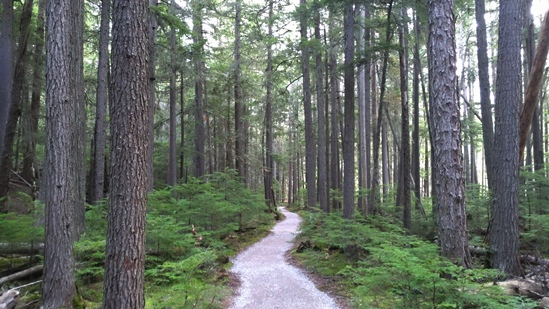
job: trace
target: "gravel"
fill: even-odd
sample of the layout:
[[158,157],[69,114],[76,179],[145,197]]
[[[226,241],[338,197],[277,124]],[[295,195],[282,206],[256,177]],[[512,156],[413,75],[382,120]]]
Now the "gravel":
[[292,241],[297,233],[301,219],[297,214],[288,211],[284,208],[280,208],[286,219],[273,227],[271,234],[238,255],[233,261],[233,266],[231,270],[240,279],[241,283],[230,309],[243,309],[247,308],[254,309],[323,309],[338,308],[334,300],[324,292],[319,291],[311,280],[299,269],[286,262],[285,253],[292,248]]

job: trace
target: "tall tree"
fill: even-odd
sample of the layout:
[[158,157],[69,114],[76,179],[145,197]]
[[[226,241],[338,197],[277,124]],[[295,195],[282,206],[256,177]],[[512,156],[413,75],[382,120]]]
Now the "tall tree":
[[518,141],[519,125],[519,109],[521,94],[521,77],[519,73],[521,69],[521,24],[520,11],[521,5],[520,1],[501,0],[499,10],[498,47],[496,88],[494,150],[494,181],[492,207],[492,214],[489,232],[489,243],[492,254],[490,260],[492,266],[508,274],[517,275],[521,273],[519,257],[519,195],[518,191],[519,155]]
[[[169,93],[169,142],[168,175],[167,184],[171,186],[175,185],[177,182],[177,158],[176,121],[176,78],[177,70],[176,47],[176,38],[174,25],[172,25],[169,33],[170,55],[170,70]],[[171,6],[175,8],[175,1],[171,0]]]
[[0,72],[2,72],[0,75],[0,153],[2,153],[4,143],[8,112],[12,101],[11,97],[12,93],[13,77],[13,52],[14,48],[13,35],[13,25],[14,19],[13,0],[3,0],[2,3],[3,7],[2,12],[2,26],[0,40]]
[[[325,106],[324,79],[322,56],[322,50],[320,47],[315,50],[315,56],[316,72],[315,70],[316,86],[317,115],[318,123],[318,197],[320,208],[327,213],[329,209],[328,202],[328,177],[327,173],[326,142],[326,121]],[[314,18],[315,28],[314,33],[315,39],[319,45],[321,41],[320,24],[320,10],[319,3],[315,2]]]
[[148,0],[122,0],[114,2],[113,8],[112,71],[112,102],[110,107],[111,123],[111,164],[109,206],[106,251],[103,308],[145,308],[144,290],[145,224],[149,173],[147,163],[147,145],[151,142],[149,134],[143,134],[150,124],[149,101],[149,47],[148,43],[149,27]]
[[344,96],[344,117],[343,154],[344,171],[343,192],[343,214],[344,218],[349,219],[353,216],[354,212],[355,174],[355,159],[354,154],[355,142],[355,115],[354,104],[355,80],[354,76],[355,72],[354,67],[354,5],[351,3],[346,5],[344,16],[344,41],[345,47],[344,51],[345,57],[344,84],[345,89]]
[[20,26],[20,32],[18,37],[17,48],[15,56],[15,65],[12,78],[9,82],[11,85],[11,99],[7,114],[7,120],[4,129],[4,143],[1,148],[0,157],[0,170],[5,171],[0,177],[0,197],[8,195],[9,183],[12,167],[13,146],[16,139],[18,124],[23,103],[22,96],[25,90],[24,86],[27,74],[28,58],[27,48],[31,25],[33,6],[33,0],[26,0],[21,13]]
[[413,73],[412,90],[413,112],[413,121],[412,144],[412,162],[411,166],[412,172],[412,176],[414,183],[414,194],[416,207],[421,206],[421,193],[420,162],[420,148],[419,129],[420,131],[419,122],[419,99],[420,95],[419,88],[421,64],[420,66],[419,39],[420,41],[419,32],[419,20],[417,14],[414,14],[414,27],[415,39],[413,55]]
[[456,52],[455,39],[454,0],[429,0],[429,41],[428,45],[429,59],[429,73],[432,97],[432,113],[438,116],[431,119],[433,127],[433,145],[435,162],[436,184],[435,188],[439,241],[442,255],[465,267],[471,267],[471,256],[469,251],[466,221],[465,198],[461,147],[459,105],[457,98]]
[[44,308],[72,308],[76,291],[74,273],[73,242],[76,232],[75,213],[81,202],[80,181],[81,164],[84,160],[78,148],[78,144],[74,139],[78,137],[75,133],[79,131],[80,121],[77,109],[80,108],[79,97],[77,93],[78,79],[75,58],[80,57],[76,53],[78,49],[74,45],[78,42],[73,3],[68,2],[47,1],[46,22],[47,27],[46,42],[47,59],[46,100],[46,152],[45,173],[43,185],[45,189],[45,237],[44,260],[44,277],[42,287],[42,304]]
[[310,73],[309,54],[310,54],[308,42],[308,21],[309,15],[306,0],[300,0],[299,14],[300,26],[300,38],[302,83],[303,83],[303,96],[305,127],[305,151],[307,202],[306,207],[315,207],[317,195],[316,194],[316,155],[311,100],[311,88]]
[[105,155],[107,139],[106,132],[106,114],[109,89],[108,90],[109,64],[109,44],[111,0],[102,0],[101,5],[101,19],[100,28],[97,82],[95,123],[94,128],[94,145],[92,161],[91,175],[90,179],[92,191],[90,193],[90,202],[94,203],[104,197],[105,181]]
[[489,62],[487,50],[487,39],[485,17],[485,0],[475,0],[475,12],[477,28],[477,44],[478,72],[479,78],[482,121],[482,131],[483,137],[484,155],[487,172],[488,185],[489,189],[493,188],[494,179],[493,162],[494,153],[493,142],[493,127],[491,103],[490,94],[491,96],[489,73]]
[[[366,26],[367,12],[367,5],[363,4],[358,8],[360,24],[357,39],[359,55],[363,58],[358,68],[358,73],[357,84],[359,117],[358,121],[359,133],[359,143],[358,160],[359,174],[358,178],[359,182],[359,190],[364,190],[368,188],[368,171],[370,170],[369,153],[369,137],[367,133],[369,133],[369,122],[366,117],[370,117],[369,112],[369,106],[370,102],[369,97],[370,84],[369,77],[370,65],[369,54],[366,50],[369,39],[369,30]],[[363,214],[367,214],[366,197],[362,192],[358,200],[358,208]]]
[[245,108],[242,96],[241,68],[241,40],[240,36],[241,28],[241,4],[240,0],[235,1],[235,29],[234,56],[234,80],[235,78],[234,86],[235,108],[235,144],[236,166],[239,175],[243,181],[246,181],[245,169],[245,143],[246,133],[244,116],[245,112]]
[[204,84],[204,71],[203,48],[204,40],[203,36],[202,5],[199,0],[193,0],[191,4],[193,9],[193,34],[194,52],[193,57],[196,74],[195,81],[195,90],[194,111],[195,115],[194,158],[194,175],[197,179],[205,174],[205,157],[204,152],[205,148],[204,141],[205,136],[203,116],[204,102],[203,96]]
[[[329,65],[330,71],[329,75],[330,91],[330,108],[331,112],[330,123],[331,130],[330,131],[330,188],[333,193],[340,189],[340,176],[339,153],[339,130],[338,121],[339,111],[338,92],[337,69],[337,48],[335,42],[338,38],[335,38],[335,20],[334,13],[330,11],[330,19],[329,23],[330,29],[330,40],[331,46],[329,53]],[[332,196],[332,203],[331,208],[334,209],[339,209],[339,202],[336,196]]]
[[272,42],[273,34],[274,13],[273,8],[273,0],[269,0],[268,3],[269,10],[268,29],[267,58],[266,83],[266,95],[265,118],[265,128],[266,148],[264,174],[264,184],[265,198],[269,209],[275,205],[275,199],[273,187],[273,159],[272,155],[274,150],[273,145],[273,129],[272,108],[273,94],[272,96],[273,80],[273,46]]
[[400,171],[400,175],[402,191],[403,223],[404,227],[411,230],[411,208],[410,185],[411,181],[410,154],[409,110],[408,97],[408,44],[406,38],[408,34],[406,13],[403,7],[401,9],[400,15],[403,20],[399,28],[399,43],[400,47],[399,51],[400,73],[401,110],[402,111],[401,120],[401,124]]
[[40,109],[40,99],[44,80],[43,76],[44,68],[44,20],[45,0],[39,0],[37,19],[37,26],[34,46],[33,61],[34,65],[33,69],[32,86],[32,92],[30,105],[28,115],[25,115],[29,118],[27,124],[25,132],[26,140],[25,138],[23,165],[21,175],[28,183],[33,184],[34,178],[34,165],[36,158],[36,144],[38,129],[38,125]]
[[147,185],[149,191],[152,191],[154,186],[154,120],[154,116],[156,92],[156,41],[158,22],[156,12],[155,10],[158,4],[158,0],[149,0],[149,25],[148,30],[149,34],[148,38],[149,58],[150,59],[148,71],[149,81],[149,106],[148,110],[150,114],[149,117],[149,124],[146,131],[149,136],[151,143],[147,145],[147,168],[149,175],[148,179],[149,183]]

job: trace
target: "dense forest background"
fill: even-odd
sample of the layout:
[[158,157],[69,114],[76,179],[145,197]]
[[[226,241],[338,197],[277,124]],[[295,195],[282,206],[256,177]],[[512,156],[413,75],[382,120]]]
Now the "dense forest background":
[[[41,0],[3,0],[0,51],[0,255],[8,257],[5,267],[44,264],[41,302],[46,308],[79,307],[78,301],[100,303],[109,308],[140,308],[156,302],[168,291],[187,291],[175,303],[184,306],[220,306],[219,285],[227,276],[223,267],[244,242],[259,236],[279,216],[275,207],[284,204],[307,212],[300,250],[310,253],[302,259],[343,258],[340,265],[326,272],[350,283],[346,292],[360,304],[377,307],[416,304],[507,304],[517,305],[516,300],[459,296],[461,289],[480,289],[451,283],[495,281],[535,273],[529,282],[540,289],[535,297],[542,300],[548,289],[543,267],[547,267],[549,217],[546,155],[549,151],[546,60],[549,41],[549,21],[540,0],[477,0],[277,1],[153,0],[145,1],[75,0],[64,3]],[[409,270],[410,285],[388,288],[404,270]],[[426,297],[429,284],[439,285],[448,298]],[[418,268],[402,264],[414,260]]]

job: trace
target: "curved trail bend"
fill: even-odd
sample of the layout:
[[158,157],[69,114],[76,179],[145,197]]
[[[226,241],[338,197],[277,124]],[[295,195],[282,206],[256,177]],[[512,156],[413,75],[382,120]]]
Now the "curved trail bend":
[[318,290],[312,281],[299,269],[291,265],[286,261],[285,254],[292,246],[291,242],[298,230],[301,220],[298,215],[281,208],[286,219],[273,227],[271,234],[241,253],[234,259],[231,271],[239,277],[241,285],[230,309],[334,309],[338,308],[334,300],[325,293]]

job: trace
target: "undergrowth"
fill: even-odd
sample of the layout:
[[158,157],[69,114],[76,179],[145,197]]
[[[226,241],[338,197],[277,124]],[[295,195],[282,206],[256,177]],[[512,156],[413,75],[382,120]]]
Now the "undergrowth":
[[367,219],[361,217],[351,220],[344,220],[340,213],[327,214],[320,212],[303,212],[304,221],[301,233],[297,241],[301,244],[295,255],[305,266],[323,275],[336,277],[342,285],[340,292],[346,293],[355,308],[533,308],[533,304],[505,295],[500,288],[492,284],[498,274],[496,270],[478,269],[467,270],[453,264],[447,259],[440,257],[437,245],[408,234],[398,226],[391,223],[385,217],[374,217]]

